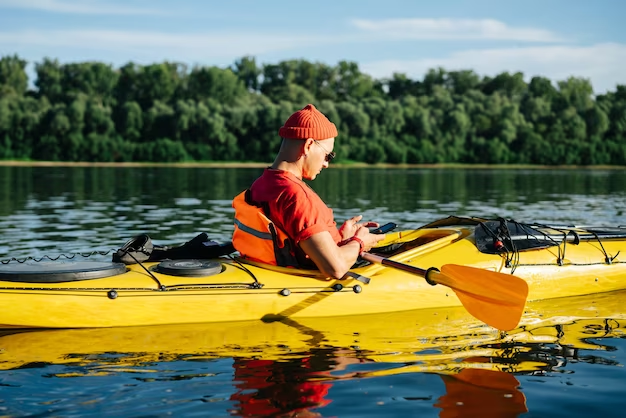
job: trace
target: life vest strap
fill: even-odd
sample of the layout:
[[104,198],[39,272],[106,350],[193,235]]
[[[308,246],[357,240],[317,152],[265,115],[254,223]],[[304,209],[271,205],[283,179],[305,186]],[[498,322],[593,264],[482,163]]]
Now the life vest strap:
[[258,238],[268,240],[273,240],[272,234],[263,232],[250,227],[244,224],[239,220],[235,218],[234,221],[235,225],[241,230]]

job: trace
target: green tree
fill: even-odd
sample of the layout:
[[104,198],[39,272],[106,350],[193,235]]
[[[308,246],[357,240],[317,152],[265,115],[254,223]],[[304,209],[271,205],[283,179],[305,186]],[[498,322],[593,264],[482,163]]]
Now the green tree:
[[442,68],[440,67],[436,69],[430,69],[425,76],[422,84],[424,89],[424,94],[429,95],[433,93],[436,86],[442,87],[446,85],[447,72]]
[[340,61],[337,67],[336,79],[330,84],[335,91],[336,97],[340,100],[359,100],[373,96],[382,96],[382,91],[370,76],[363,73],[358,69],[358,64],[354,62]]
[[536,97],[542,97],[550,100],[558,95],[558,93],[556,89],[550,80],[544,77],[536,76],[531,78],[531,80],[528,86],[528,91],[531,96]]
[[259,78],[262,73],[262,69],[257,66],[255,57],[245,56],[235,62],[233,70],[234,73],[243,84],[248,91],[255,92],[259,90]]
[[390,79],[386,80],[385,84],[386,84],[388,92],[387,94],[389,98],[396,100],[408,95],[419,95],[419,93],[416,94],[414,90],[415,81],[411,80],[406,74],[402,73],[394,73]]
[[337,111],[342,122],[341,126],[338,129],[341,135],[347,137],[351,136],[356,137],[363,137],[367,135],[370,128],[370,116],[364,111],[362,107],[348,102],[341,102],[336,105]]
[[136,101],[145,110],[150,108],[156,102],[169,103],[174,97],[175,93],[183,89],[183,82],[186,78],[186,66],[176,63],[164,62],[164,63],[141,66],[133,63],[129,63],[121,67],[119,73],[119,79],[115,89],[114,94],[118,103],[122,103],[128,101]]
[[519,99],[524,95],[528,87],[523,78],[523,74],[520,72],[513,74],[509,74],[508,72],[504,72],[493,78],[486,78],[483,82],[483,92],[489,95],[498,92],[515,99]]
[[117,108],[114,114],[114,121],[116,128],[116,130],[125,140],[133,142],[139,142],[141,138],[143,130],[143,114],[141,108],[137,102],[133,101],[127,101],[121,106]]
[[448,72],[445,78],[445,84],[454,94],[463,95],[470,91],[479,89],[481,85],[481,81],[479,76],[471,70],[462,70],[460,71],[454,71]]
[[610,123],[608,115],[604,112],[600,106],[594,105],[585,112],[585,119],[587,130],[587,137],[596,137],[600,138],[609,130]]
[[58,61],[45,58],[43,62],[35,64],[35,69],[37,76],[35,81],[35,85],[38,89],[38,97],[45,97],[52,103],[58,103],[63,100],[62,73],[62,68]]
[[25,69],[27,62],[21,59],[16,55],[1,57],[0,60],[0,97],[13,94],[21,96],[27,91],[28,79]]
[[221,69],[217,67],[197,67],[193,69],[188,78],[188,92],[187,97],[196,101],[211,98],[225,104],[232,104],[246,93],[246,87],[240,78],[230,69]]
[[577,112],[582,113],[590,109],[593,105],[593,89],[589,80],[580,78],[571,77],[566,80],[557,82],[560,94],[559,97],[559,108],[562,109],[571,106],[575,108]]
[[112,117],[112,109],[99,101],[99,100],[92,98],[86,102],[86,106],[84,116],[84,130],[85,134],[94,133],[104,137],[111,137],[115,131],[115,126]]
[[97,99],[108,105],[112,104],[114,89],[117,83],[119,75],[111,66],[97,62],[85,62],[83,63],[74,63],[61,66],[61,85],[64,97],[74,97],[78,94],[83,94],[93,99]]
[[144,130],[141,138],[142,142],[150,142],[155,141],[160,138],[171,138],[175,136],[175,128],[176,124],[175,119],[175,112],[173,108],[165,103],[157,100],[153,104],[144,114]]
[[178,162],[185,161],[188,157],[187,153],[181,142],[177,141],[173,141],[167,138],[160,138],[150,145],[153,145],[152,154],[152,161],[165,162]]

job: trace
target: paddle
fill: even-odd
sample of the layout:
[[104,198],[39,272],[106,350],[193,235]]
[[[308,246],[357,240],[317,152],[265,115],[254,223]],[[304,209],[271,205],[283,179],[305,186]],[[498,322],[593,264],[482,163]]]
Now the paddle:
[[369,253],[363,252],[360,257],[370,262],[394,268],[423,277],[432,285],[441,284],[452,289],[458,297],[465,309],[473,316],[489,325],[501,330],[506,331],[516,328],[523,312],[528,292],[528,285],[524,280],[512,275],[466,266],[450,264],[443,265],[440,272],[434,269],[426,270]]

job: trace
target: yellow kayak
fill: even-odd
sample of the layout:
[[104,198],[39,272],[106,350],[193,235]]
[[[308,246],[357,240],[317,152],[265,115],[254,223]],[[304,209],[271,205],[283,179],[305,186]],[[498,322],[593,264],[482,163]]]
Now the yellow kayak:
[[613,291],[626,288],[626,228],[553,227],[509,221],[451,217],[414,230],[388,233],[374,253],[393,264],[360,262],[344,280],[328,280],[316,271],[277,267],[246,261],[235,256],[204,260],[167,260],[126,265],[112,262],[3,262],[0,267],[0,326],[4,328],[71,328],[139,326],[260,320],[268,322],[286,318],[337,317],[465,306],[474,316],[501,329],[514,329],[519,318],[500,327],[497,313],[510,308],[522,315],[526,296],[522,296],[518,280],[526,287],[530,301]]

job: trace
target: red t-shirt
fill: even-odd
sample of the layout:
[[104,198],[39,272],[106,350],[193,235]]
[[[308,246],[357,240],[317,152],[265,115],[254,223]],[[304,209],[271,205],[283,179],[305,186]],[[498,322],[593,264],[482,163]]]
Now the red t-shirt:
[[294,241],[296,245],[317,233],[324,231],[328,231],[336,243],[340,242],[342,238],[338,231],[334,217],[333,212],[309,186],[290,172],[267,168],[259,178],[250,187],[252,200],[259,202],[268,202],[270,214],[265,214]]

